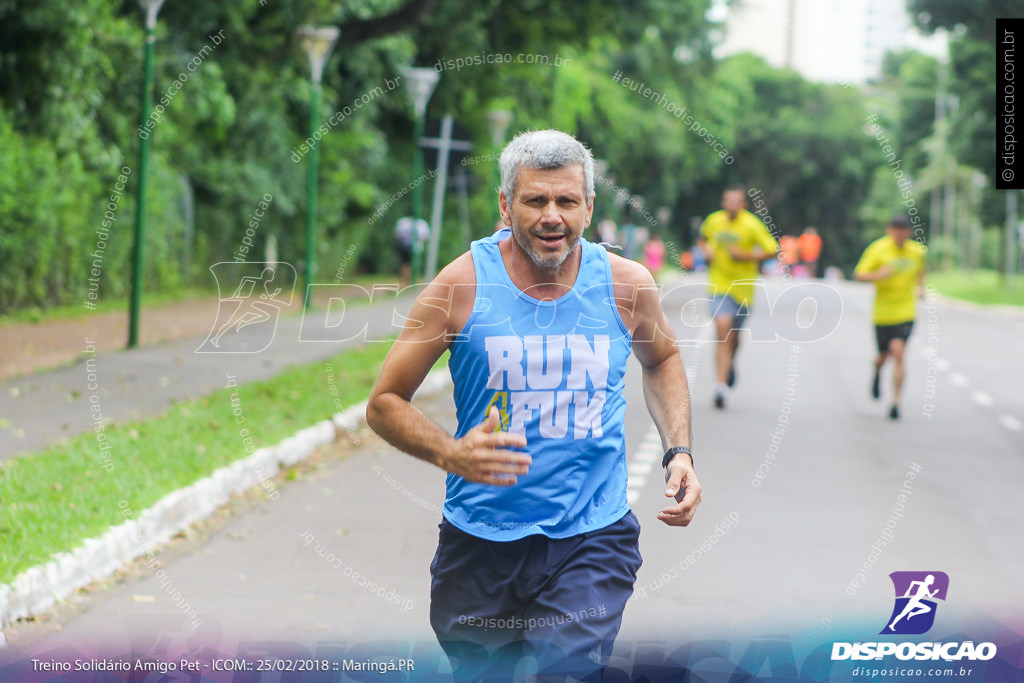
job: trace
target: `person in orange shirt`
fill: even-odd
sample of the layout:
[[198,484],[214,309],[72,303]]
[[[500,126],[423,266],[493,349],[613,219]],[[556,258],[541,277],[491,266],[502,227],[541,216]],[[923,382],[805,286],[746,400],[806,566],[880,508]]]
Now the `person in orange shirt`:
[[799,251],[800,259],[811,277],[815,277],[817,273],[817,264],[820,254],[822,246],[822,241],[815,228],[807,227],[799,238]]
[[783,265],[789,268],[797,263],[799,256],[799,239],[791,235],[785,235],[780,238],[780,246],[782,254],[780,259]]
[[679,258],[679,264],[683,271],[690,271],[694,270],[694,260],[692,252],[688,250],[682,253]]

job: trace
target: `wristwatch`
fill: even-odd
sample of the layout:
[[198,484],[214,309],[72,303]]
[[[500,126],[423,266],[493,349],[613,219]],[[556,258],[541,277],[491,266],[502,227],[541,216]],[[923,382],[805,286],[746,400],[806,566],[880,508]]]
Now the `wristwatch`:
[[666,468],[670,461],[679,453],[685,453],[691,457],[691,464],[693,461],[693,455],[690,449],[684,446],[677,446],[669,449],[666,452],[663,458],[663,468]]

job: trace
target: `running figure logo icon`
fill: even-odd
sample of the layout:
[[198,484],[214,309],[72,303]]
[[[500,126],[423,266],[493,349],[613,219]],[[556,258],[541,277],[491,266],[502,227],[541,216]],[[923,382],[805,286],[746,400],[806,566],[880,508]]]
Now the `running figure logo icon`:
[[950,581],[946,573],[938,571],[903,571],[890,573],[896,595],[894,608],[887,624],[880,634],[900,634],[907,635],[924,634],[932,627],[936,613],[937,600],[945,601]]
[[[291,306],[296,279],[294,267],[287,263],[221,262],[210,267],[221,293],[217,317],[208,336],[197,349],[195,353],[255,353],[266,349],[273,340],[282,309]],[[263,266],[259,275],[245,275],[241,269],[247,267],[251,269],[254,265]],[[225,297],[222,284],[234,285],[232,295]],[[244,340],[236,339],[242,330],[256,325],[249,331]]]

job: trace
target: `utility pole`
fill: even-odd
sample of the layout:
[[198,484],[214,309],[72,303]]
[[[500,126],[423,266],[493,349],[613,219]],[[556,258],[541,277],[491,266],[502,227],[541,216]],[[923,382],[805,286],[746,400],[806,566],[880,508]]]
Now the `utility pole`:
[[[945,152],[945,126],[944,122],[945,112],[944,105],[946,64],[944,58],[939,58],[937,65],[937,81],[933,133],[938,139],[938,152],[935,162],[938,169],[943,168]],[[942,188],[937,184],[931,189],[930,226],[929,234],[933,239],[939,236],[943,226],[942,203]],[[942,258],[944,268],[949,268],[949,251]]]
[[435,182],[431,220],[431,231],[425,268],[424,277],[426,281],[432,280],[437,271],[437,264],[445,193],[447,188],[449,159],[452,151],[469,151],[474,148],[470,141],[452,140],[452,134],[454,119],[449,113],[442,118],[440,134],[438,138],[423,138],[421,142],[422,147],[433,147],[438,150],[437,169],[437,177]]
[[785,66],[788,70],[793,68],[794,38],[795,10],[796,0],[788,0],[787,13],[786,38],[785,51]]
[[1018,260],[1018,251],[1019,247],[1018,238],[1018,192],[1014,190],[1006,190],[1005,251],[1005,260],[1003,276],[1004,282],[1008,289],[1014,288],[1015,276]]
[[[144,261],[149,157],[150,148],[148,135],[140,136],[135,228],[132,250],[130,299],[129,300],[129,333],[127,347],[134,348],[138,346]],[[143,78],[141,95],[140,132],[145,128],[152,109],[152,95],[154,70],[155,34],[157,16],[165,0],[140,0],[140,5],[146,14]]]

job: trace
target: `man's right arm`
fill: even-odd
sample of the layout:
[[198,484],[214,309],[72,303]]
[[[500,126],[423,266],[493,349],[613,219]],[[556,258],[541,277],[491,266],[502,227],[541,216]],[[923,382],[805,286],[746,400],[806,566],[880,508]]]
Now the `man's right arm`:
[[862,256],[855,268],[853,276],[854,280],[866,282],[874,282],[878,280],[883,279],[891,274],[891,269],[886,265],[879,261],[874,245],[869,245]]
[[708,219],[705,219],[700,228],[696,242],[697,246],[703,251],[706,263],[710,264],[713,258],[713,249],[712,249],[709,241],[710,237],[710,228],[708,224]]
[[411,399],[431,368],[449,346],[448,335],[458,331],[452,322],[469,316],[457,314],[467,306],[460,298],[470,297],[468,306],[472,308],[472,287],[466,286],[466,264],[472,274],[472,262],[466,255],[447,267],[419,296],[399,337],[389,352],[368,401],[366,415],[368,425],[393,446],[470,481],[499,485],[510,485],[516,482],[516,475],[526,473],[531,462],[530,455],[502,449],[509,447],[526,447],[525,436],[494,431],[499,419],[495,408],[482,423],[457,440],[411,403]]

